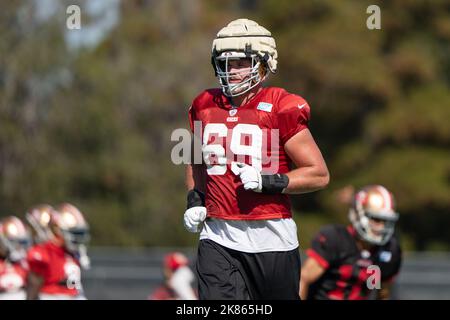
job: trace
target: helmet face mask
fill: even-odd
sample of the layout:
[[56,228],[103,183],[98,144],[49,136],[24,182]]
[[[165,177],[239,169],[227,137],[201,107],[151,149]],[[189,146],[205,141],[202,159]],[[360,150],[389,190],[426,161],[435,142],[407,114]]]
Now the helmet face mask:
[[26,251],[27,249],[30,245],[30,239],[22,238],[24,239],[13,239],[9,240],[9,242],[7,246],[8,258],[11,261],[19,261],[25,258],[26,256]]
[[[216,73],[223,91],[226,96],[235,97],[243,94],[251,90],[263,81],[268,72],[261,77],[261,64],[260,59],[257,55],[253,54],[249,57],[243,52],[227,51],[214,58],[215,67]],[[230,64],[231,61],[244,60],[244,59],[248,60],[249,68],[233,68]],[[233,80],[241,78],[238,83]],[[229,71],[233,69],[239,69],[236,71]]]
[[362,239],[371,244],[378,245],[384,245],[389,241],[394,233],[396,221],[398,220],[398,214],[394,209],[394,203],[392,195],[387,189],[382,186],[376,185],[366,187],[356,193],[353,202],[352,206],[349,211],[349,218],[358,234]]
[[62,230],[62,236],[63,236],[66,248],[70,251],[76,252],[79,251],[79,246],[81,245],[85,245],[89,242],[90,238],[89,231],[87,228],[72,228],[74,229]]
[[53,216],[51,224],[55,234],[59,236],[63,240],[65,249],[71,253],[77,258],[84,269],[88,269],[90,266],[90,261],[87,253],[86,246],[90,240],[90,236],[89,227],[83,215],[75,206],[66,203],[59,206]]

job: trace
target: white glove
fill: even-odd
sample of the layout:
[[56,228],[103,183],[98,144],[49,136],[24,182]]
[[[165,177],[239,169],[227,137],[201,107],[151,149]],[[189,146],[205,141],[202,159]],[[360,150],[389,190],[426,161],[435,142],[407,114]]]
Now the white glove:
[[190,208],[185,211],[184,216],[184,225],[185,227],[188,231],[193,233],[200,232],[201,228],[200,224],[205,220],[207,212],[206,207],[200,206],[196,206]]
[[252,190],[256,192],[261,192],[262,188],[262,180],[260,172],[255,168],[249,165],[242,163],[237,163],[236,173],[240,178],[245,190]]

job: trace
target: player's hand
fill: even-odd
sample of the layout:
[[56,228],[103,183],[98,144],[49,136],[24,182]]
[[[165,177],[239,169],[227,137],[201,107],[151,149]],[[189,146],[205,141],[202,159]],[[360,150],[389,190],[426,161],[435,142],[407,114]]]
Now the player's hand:
[[184,214],[184,225],[186,229],[190,232],[194,233],[202,231],[201,230],[201,225],[204,220],[205,220],[207,212],[206,207],[202,206],[195,206],[186,210]]
[[262,188],[262,180],[260,172],[255,168],[251,166],[244,163],[237,163],[237,174],[240,178],[245,190],[252,190],[256,192],[261,192]]

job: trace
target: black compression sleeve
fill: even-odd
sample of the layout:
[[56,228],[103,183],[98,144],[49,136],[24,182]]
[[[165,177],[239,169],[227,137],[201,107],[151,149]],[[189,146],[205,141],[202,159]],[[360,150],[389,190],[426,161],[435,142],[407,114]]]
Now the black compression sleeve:
[[204,194],[200,191],[196,189],[192,189],[188,192],[187,199],[187,209],[197,206],[205,206],[205,198]]
[[288,186],[289,182],[289,179],[287,175],[283,174],[275,174],[273,175],[263,175],[261,176],[262,180],[262,193],[273,194],[282,193],[284,189]]

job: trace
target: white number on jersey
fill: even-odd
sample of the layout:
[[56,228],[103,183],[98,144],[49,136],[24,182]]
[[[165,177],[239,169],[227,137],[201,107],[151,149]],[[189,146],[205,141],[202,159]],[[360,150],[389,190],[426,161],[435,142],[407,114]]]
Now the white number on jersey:
[[[232,129],[228,129],[225,124],[215,123],[210,123],[205,126],[203,137],[203,143],[202,150],[204,160],[207,166],[207,171],[209,175],[222,175],[226,173],[227,169],[227,157],[226,152],[222,144],[207,144],[210,136],[214,135],[220,138],[230,139],[230,151],[237,156],[237,161],[231,161],[231,169],[236,175],[236,162],[244,162],[245,155],[251,157],[251,165],[260,171],[262,168],[262,131],[257,125],[249,124],[238,124]],[[249,136],[251,143],[248,145],[242,143],[243,137]]]

